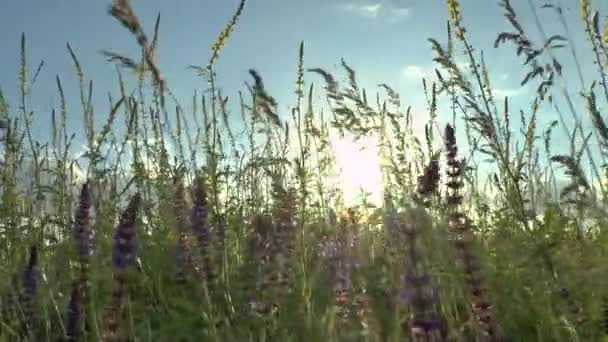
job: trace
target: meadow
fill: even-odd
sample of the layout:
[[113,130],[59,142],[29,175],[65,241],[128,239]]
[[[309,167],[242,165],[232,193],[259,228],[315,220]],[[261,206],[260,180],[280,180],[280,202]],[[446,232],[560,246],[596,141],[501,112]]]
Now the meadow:
[[[445,37],[428,37],[428,49],[434,53],[435,81],[423,80],[420,89],[428,103],[423,136],[414,127],[414,113],[389,84],[379,84],[373,94],[358,83],[358,73],[343,59],[341,77],[306,63],[305,42],[294,55],[294,103],[283,112],[258,71],[250,69],[245,88],[229,98],[218,86],[215,68],[240,19],[247,14],[246,0],[242,0],[211,48],[206,65],[189,67],[207,83],[206,92],[193,94],[191,114],[185,110],[162,75],[162,63],[158,59],[160,14],[151,32],[146,32],[128,0],[114,0],[108,13],[141,50],[141,56],[127,56],[108,50],[101,52],[115,66],[120,92],[108,95],[107,109],[92,106],[93,85],[72,46],[67,46],[80,92],[78,112],[85,126],[78,132],[67,131],[68,109],[62,78],[55,80],[60,101],[50,116],[34,112],[29,95],[44,64],[30,64],[25,34],[21,39],[18,99],[13,103],[0,91],[1,168],[0,197],[0,341],[608,341],[608,181],[608,124],[603,113],[608,103],[608,22],[585,0],[577,3],[592,59],[565,64],[557,57],[574,51],[565,35],[544,33],[539,41],[531,38],[510,0],[497,1],[511,30],[497,33],[494,47],[473,47],[459,0],[445,0],[449,15]],[[382,177],[380,204],[363,194],[355,204],[344,199],[331,138],[335,135],[375,140]],[[512,108],[508,97],[497,95],[492,86],[492,63],[486,64],[482,50],[498,47],[522,63],[522,83],[534,89],[528,108]],[[596,79],[579,94],[564,91],[563,68],[593,68]],[[37,138],[31,127],[43,117],[50,120],[48,141]],[[86,154],[73,158],[76,133],[85,136]],[[538,116],[544,107],[555,113],[546,127]],[[562,9],[552,4],[537,5],[561,18]],[[568,139],[553,140],[556,129]],[[106,123],[99,128],[94,123],[101,115]]]

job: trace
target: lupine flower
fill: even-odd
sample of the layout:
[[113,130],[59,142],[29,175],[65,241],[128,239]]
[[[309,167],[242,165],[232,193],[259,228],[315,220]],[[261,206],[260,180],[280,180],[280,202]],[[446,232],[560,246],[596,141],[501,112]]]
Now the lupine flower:
[[287,292],[290,287],[290,283],[293,279],[293,275],[294,271],[291,267],[289,260],[294,251],[294,243],[296,238],[295,207],[295,193],[293,190],[287,191],[275,180],[273,195],[275,200],[274,217],[274,232],[269,251],[276,265],[272,277],[275,284],[273,286],[278,289],[283,293]]
[[24,270],[23,270],[21,282],[22,287],[21,300],[21,305],[24,316],[24,322],[26,327],[30,327],[35,321],[35,312],[34,308],[37,297],[40,276],[39,271],[39,247],[35,244],[30,247],[30,253],[28,263]]
[[75,220],[73,232],[73,237],[76,242],[77,251],[81,263],[81,267],[86,268],[88,267],[89,260],[92,253],[90,223],[90,210],[91,206],[90,199],[89,182],[83,184],[81,189],[79,205],[75,215]]
[[112,258],[114,273],[114,283],[112,293],[112,299],[104,320],[105,325],[102,337],[102,341],[116,341],[120,340],[120,334],[119,330],[123,312],[123,308],[126,295],[126,278],[128,269],[134,266],[135,262],[137,249],[136,232],[136,224],[137,214],[141,200],[139,193],[136,193],[131,199],[127,207],[123,212],[115,231]]
[[176,257],[176,280],[182,284],[186,279],[185,268],[188,260],[187,231],[186,229],[187,225],[184,188],[181,179],[176,179],[173,206],[174,206],[175,228],[177,236]]
[[418,194],[423,197],[424,205],[428,207],[430,203],[429,197],[438,189],[440,178],[440,171],[439,162],[437,159],[433,159],[425,168],[423,175],[418,178]]
[[137,192],[131,199],[127,207],[122,214],[118,225],[115,231],[112,257],[115,270],[124,270],[134,265],[137,251],[136,225],[137,212],[140,206],[141,198]]
[[211,239],[208,219],[209,213],[207,197],[207,192],[202,175],[196,177],[193,190],[191,216],[191,227],[193,232],[197,239],[202,259],[202,274],[206,283],[209,284],[213,282],[215,274],[214,274],[212,266],[211,249],[210,251]]
[[405,241],[408,247],[406,255],[406,268],[405,273],[401,276],[402,282],[402,289],[401,296],[402,302],[410,307],[412,314],[407,323],[404,323],[404,328],[409,328],[409,334],[416,341],[435,342],[447,340],[447,328],[444,319],[439,312],[440,300],[438,292],[431,284],[431,277],[427,272],[422,258],[418,251],[417,243],[418,233],[413,213],[409,211],[409,215],[404,216],[399,224],[400,229],[405,237]]
[[79,205],[75,215],[73,230],[73,237],[77,252],[80,266],[79,284],[82,288],[83,293],[82,294],[86,296],[88,285],[88,274],[90,267],[90,259],[93,253],[93,239],[90,221],[90,211],[91,207],[89,182],[87,182],[83,184],[81,189]]
[[333,281],[333,289],[335,297],[335,304],[338,309],[338,314],[344,323],[349,317],[354,308],[353,306],[354,300],[354,286],[352,282],[352,273],[355,267],[355,264],[352,251],[352,242],[348,230],[348,225],[345,219],[341,217],[337,231],[337,236],[331,238],[324,242],[321,248],[321,255],[325,260],[325,266]]
[[65,337],[66,341],[75,342],[80,340],[80,326],[82,319],[82,301],[81,296],[80,285],[78,281],[72,283],[72,288],[68,305],[66,315],[65,323],[66,335]]
[[446,198],[449,210],[448,224],[453,237],[453,241],[472,299],[471,307],[480,331],[480,338],[484,341],[495,341],[499,340],[492,304],[488,298],[483,279],[479,262],[472,250],[472,245],[474,238],[471,229],[472,223],[461,211],[460,207],[462,202],[461,190],[463,186],[462,177],[463,167],[461,161],[457,160],[457,147],[454,129],[448,124],[445,130],[445,145],[447,153],[448,175],[447,183],[448,191]]
[[249,239],[248,244],[247,252],[249,271],[243,284],[245,285],[244,292],[248,295],[250,308],[255,315],[262,316],[271,311],[271,306],[268,302],[269,289],[271,288],[271,283],[269,276],[271,269],[270,264],[271,260],[269,252],[269,240],[272,235],[272,218],[268,215],[256,215],[253,220],[252,225],[253,231]]

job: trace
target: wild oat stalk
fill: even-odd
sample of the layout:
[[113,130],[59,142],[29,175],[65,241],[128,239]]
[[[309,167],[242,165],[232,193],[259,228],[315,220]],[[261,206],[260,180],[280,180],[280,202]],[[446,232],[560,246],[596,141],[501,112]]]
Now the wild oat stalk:
[[219,35],[215,41],[211,49],[212,55],[210,59],[208,64],[210,69],[211,69],[219,57],[219,52],[223,49],[230,37],[239,19],[243,12],[245,6],[246,0],[240,0],[239,4],[236,11],[224,29]]
[[165,82],[161,75],[160,70],[154,59],[154,52],[151,46],[150,46],[148,38],[140,24],[138,19],[130,4],[130,0],[113,0],[113,3],[108,13],[115,18],[136,37],[137,42],[143,51],[143,57],[151,72],[155,82],[159,89],[161,100],[161,107],[164,108]]

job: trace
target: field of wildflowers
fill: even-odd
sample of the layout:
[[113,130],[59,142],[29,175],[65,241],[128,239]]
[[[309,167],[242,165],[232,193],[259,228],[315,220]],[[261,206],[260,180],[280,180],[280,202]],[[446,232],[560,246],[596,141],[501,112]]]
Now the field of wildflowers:
[[[2,135],[0,197],[0,341],[608,341],[608,209],[606,205],[608,166],[608,128],[604,111],[608,102],[608,24],[587,0],[580,0],[580,14],[595,61],[578,61],[597,69],[597,79],[579,95],[563,91],[563,65],[553,51],[571,49],[566,36],[545,34],[540,42],[531,39],[510,0],[497,0],[512,31],[497,34],[494,48],[509,50],[527,72],[521,82],[535,87],[529,108],[511,109],[508,97],[498,97],[491,86],[491,67],[471,44],[459,0],[446,0],[449,15],[445,41],[430,37],[438,82],[422,84],[429,105],[424,137],[416,136],[411,110],[390,85],[382,84],[373,100],[359,84],[355,70],[343,59],[344,82],[322,68],[307,67],[303,42],[294,61],[296,102],[289,113],[282,113],[259,72],[251,69],[246,89],[231,101],[216,86],[215,66],[246,8],[243,0],[213,45],[207,65],[190,67],[207,81],[208,91],[193,97],[194,111],[186,114],[163,75],[156,57],[160,15],[151,34],[145,32],[128,0],[114,0],[109,12],[142,50],[137,58],[103,50],[109,62],[116,64],[120,93],[110,95],[106,114],[91,105],[92,81],[87,80],[76,51],[67,46],[79,84],[87,152],[77,160],[70,156],[75,135],[66,128],[67,107],[61,78],[55,80],[61,101],[51,115],[51,140],[40,142],[31,130],[34,115],[28,95],[43,65],[30,69],[25,35],[21,38],[20,103],[12,104],[0,91],[0,127]],[[383,184],[382,203],[347,204],[332,177],[336,168],[330,138],[332,133],[377,137]],[[554,152],[553,130],[565,130],[570,153]],[[537,116],[543,106],[554,108],[557,120],[542,128]],[[537,6],[561,13],[559,6],[539,2]],[[103,127],[94,128],[94,116],[106,116]],[[586,107],[559,106],[574,103],[573,96],[582,99]],[[232,119],[240,114],[243,130],[234,127]],[[566,112],[574,117],[575,126],[564,124]],[[328,100],[320,105],[313,100],[319,92]],[[466,57],[466,69],[456,59],[457,52]],[[136,76],[133,90],[122,79]],[[117,134],[116,125],[125,125],[125,135]],[[452,113],[439,113],[447,102]]]

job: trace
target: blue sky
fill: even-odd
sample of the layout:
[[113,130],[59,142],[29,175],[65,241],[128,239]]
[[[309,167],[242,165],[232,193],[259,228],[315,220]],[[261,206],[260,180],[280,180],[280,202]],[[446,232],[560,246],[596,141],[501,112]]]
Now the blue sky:
[[[293,101],[298,44],[303,40],[306,46],[305,67],[321,67],[335,72],[342,56],[358,73],[361,83],[373,91],[377,83],[387,83],[401,92],[403,103],[413,105],[416,112],[421,114],[420,122],[426,119],[420,76],[433,74],[432,53],[427,38],[433,37],[444,43],[447,12],[444,1],[412,0],[250,0],[230,41],[222,53],[217,69],[219,84],[227,95],[235,99],[244,82],[250,80],[247,70],[254,67],[261,73],[270,92],[276,96],[284,115]],[[49,117],[51,108],[58,106],[58,96],[54,82],[56,74],[62,77],[68,98],[78,98],[75,73],[65,45],[69,40],[78,55],[87,77],[95,82],[95,99],[98,121],[102,122],[108,110],[107,91],[116,93],[117,86],[114,66],[107,63],[97,51],[108,49],[136,57],[138,52],[133,37],[106,13],[111,1],[53,0],[4,1],[0,6],[0,44],[3,48],[3,61],[0,65],[0,86],[10,99],[15,99],[19,56],[18,48],[21,31],[26,33],[29,60],[32,70],[42,58],[46,65],[32,94],[33,107],[41,118],[37,127],[41,135],[49,129],[44,121]],[[161,13],[159,64],[170,86],[186,106],[190,103],[193,89],[204,89],[206,83],[185,66],[192,64],[205,64],[209,58],[211,45],[237,7],[237,0],[134,0],[133,5],[147,31],[151,32],[157,11]],[[483,49],[491,70],[492,80],[499,93],[511,95],[513,107],[527,109],[529,89],[520,89],[519,84],[524,72],[511,47],[493,49],[492,45],[497,34],[509,28],[496,1],[462,0],[463,14],[471,41],[479,49]],[[578,16],[578,2],[562,1],[573,6],[565,8],[573,39],[584,65],[587,81],[594,70]],[[530,32],[536,33],[527,0],[512,1]],[[540,12],[546,32],[563,33],[553,14],[545,10]],[[580,90],[570,60],[565,60],[567,87],[573,91]],[[76,102],[72,102],[69,120],[73,129],[80,133],[80,116]],[[540,119],[548,123],[555,118],[549,112]],[[321,82],[316,76],[308,74],[308,81]]]

